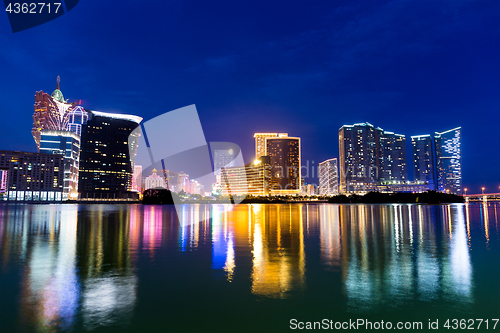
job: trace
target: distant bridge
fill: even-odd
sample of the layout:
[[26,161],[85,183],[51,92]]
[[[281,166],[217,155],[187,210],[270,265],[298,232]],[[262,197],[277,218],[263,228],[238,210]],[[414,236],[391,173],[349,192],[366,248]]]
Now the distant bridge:
[[464,195],[466,202],[471,201],[500,201],[500,193],[485,193],[483,194],[472,194]]

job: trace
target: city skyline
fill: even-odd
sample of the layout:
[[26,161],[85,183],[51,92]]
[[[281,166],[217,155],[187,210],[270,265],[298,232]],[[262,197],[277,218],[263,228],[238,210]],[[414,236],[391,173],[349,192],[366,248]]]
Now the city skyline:
[[[23,130],[32,124],[32,92],[41,88],[52,91],[57,74],[63,78],[65,99],[74,102],[81,99],[86,108],[113,113],[140,114],[146,121],[161,113],[196,103],[208,142],[233,142],[240,146],[246,162],[253,160],[254,146],[249,137],[257,132],[288,132],[302,138],[302,160],[319,162],[337,156],[336,130],[345,124],[368,122],[403,133],[409,137],[462,126],[463,152],[462,178],[469,193],[498,190],[500,179],[492,166],[500,164],[500,156],[495,149],[495,125],[499,119],[500,63],[497,56],[500,49],[500,2],[468,2],[414,3],[397,1],[357,4],[349,2],[297,2],[207,3],[195,1],[191,3],[155,2],[156,11],[152,13],[131,3],[124,4],[119,11],[110,3],[100,4],[87,0],[63,17],[32,29],[12,35],[7,19],[0,21],[1,38],[2,78],[0,85],[3,97],[0,142],[5,150],[35,151],[30,134]],[[90,16],[96,23],[89,27],[84,23]]]

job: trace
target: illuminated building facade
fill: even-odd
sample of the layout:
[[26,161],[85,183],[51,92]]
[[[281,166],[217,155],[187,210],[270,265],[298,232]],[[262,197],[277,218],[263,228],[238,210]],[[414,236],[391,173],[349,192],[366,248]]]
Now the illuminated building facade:
[[203,195],[204,193],[204,185],[201,184],[197,181],[193,179],[192,178],[189,182],[189,190],[188,192],[192,194],[196,194]]
[[436,132],[434,138],[435,144],[437,187],[438,191],[449,193],[462,194],[461,152],[461,126],[444,132]]
[[368,123],[360,123],[352,125],[344,125],[339,130],[340,192],[361,192],[375,190],[377,185],[381,182],[399,184],[407,182],[406,141],[405,136],[385,131]]
[[63,200],[67,200],[71,198],[77,199],[78,187],[79,161],[80,151],[80,136],[72,132],[67,131],[42,130],[40,133],[40,152],[47,154],[56,154],[64,156],[64,175]]
[[[134,156],[130,156],[129,147],[129,136],[139,125],[142,118],[137,116],[90,111],[89,119],[86,124],[82,126],[79,184],[80,199],[98,199],[102,200],[123,199],[133,199],[137,197],[137,193],[132,191],[132,179],[134,167],[133,159],[135,157],[134,149],[130,149]],[[132,142],[130,146],[136,149],[137,145]]]
[[71,109],[68,113],[68,122],[67,131],[71,131],[79,136],[81,136],[82,130],[82,126],[86,124],[88,120],[89,115],[87,111],[80,105],[78,105]]
[[179,191],[177,190],[180,184],[178,184],[180,180],[178,171],[176,172],[168,170],[163,170],[163,173],[168,181],[167,184],[169,190],[175,192]]
[[300,172],[301,164],[300,160],[301,156],[300,147],[300,138],[296,137],[289,137],[284,134],[280,134],[278,137],[266,138],[266,154],[270,159],[271,170],[272,174],[271,187],[271,194],[297,194],[301,192],[301,177]]
[[431,135],[422,135],[418,136],[412,136],[411,140],[413,163],[413,170],[414,180],[429,183],[429,190],[435,190],[435,167],[433,147],[434,147],[433,140]]
[[5,170],[0,170],[0,193],[5,193],[7,188],[7,171]]
[[380,175],[379,180],[394,181],[404,182],[408,180],[406,144],[406,139],[404,135],[396,134],[392,132],[382,131],[380,134],[380,144],[382,148],[382,163],[380,167],[379,174]]
[[340,192],[363,191],[368,187],[376,184],[379,177],[379,168],[382,163],[382,149],[379,138],[383,130],[368,123],[360,123],[362,124],[346,125],[342,126],[339,130],[339,150],[340,184]]
[[234,158],[235,158],[233,149],[229,149],[227,150],[214,150],[214,154],[213,158],[214,164],[214,173],[216,177],[216,182],[220,184],[221,182],[221,168],[224,167],[230,167],[234,166]]
[[177,191],[180,192],[181,190],[187,193],[189,193],[189,175],[182,171],[180,172],[179,173],[177,179]]
[[266,156],[267,154],[267,147],[266,138],[286,137],[289,135],[286,133],[256,133],[254,134],[255,142],[255,158],[256,160],[260,158],[262,156]]
[[230,167],[222,167],[222,194],[227,195],[229,194],[234,195],[268,195],[269,193],[271,178],[271,171],[270,158],[266,156],[261,156],[260,158],[251,163],[244,166]]
[[0,169],[7,173],[7,199],[10,201],[29,201],[34,202],[61,201],[62,197],[64,181],[64,166],[65,160],[63,155],[10,151],[0,150]]
[[157,188],[166,188],[166,185],[164,177],[158,175],[156,169],[153,169],[151,175],[145,178],[145,190]]
[[334,195],[338,194],[338,177],[337,158],[332,158],[320,163],[319,164],[319,195]]
[[140,165],[134,165],[134,170],[132,180],[132,191],[139,192],[143,191],[142,190],[142,166]]
[[60,89],[60,78],[58,75],[57,80],[57,86],[53,93],[50,95],[42,91],[37,91],[35,94],[35,102],[34,107],[35,111],[33,115],[33,125],[32,134],[38,149],[40,148],[41,132],[43,130],[49,130],[64,131],[68,129],[70,111],[75,107],[77,103],[68,103],[68,101],[64,99],[63,95]]

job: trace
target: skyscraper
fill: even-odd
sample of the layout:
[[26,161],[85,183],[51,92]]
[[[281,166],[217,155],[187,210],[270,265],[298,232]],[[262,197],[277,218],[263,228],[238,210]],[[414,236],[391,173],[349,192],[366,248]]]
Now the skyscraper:
[[274,194],[289,194],[300,193],[301,177],[300,173],[301,165],[300,138],[296,137],[289,137],[285,134],[281,134],[277,137],[266,137],[266,154],[270,159],[272,177],[271,186],[271,192]]
[[413,168],[414,180],[429,183],[429,190],[435,190],[435,166],[433,148],[434,144],[431,135],[422,135],[418,136],[412,136],[411,139],[412,150],[413,164]]
[[142,166],[140,165],[134,165],[134,168],[132,180],[132,191],[141,192],[142,188]]
[[49,130],[64,131],[68,129],[69,113],[76,104],[77,103],[68,103],[68,101],[63,98],[63,95],[60,89],[60,78],[58,75],[57,80],[57,87],[51,95],[38,90],[35,94],[35,102],[34,107],[35,111],[33,117],[33,125],[32,134],[38,149],[40,148],[40,136],[42,130]]
[[63,200],[67,200],[71,197],[77,199],[78,187],[79,164],[80,148],[80,136],[72,132],[68,131],[42,130],[40,133],[40,143],[39,152],[47,154],[58,154],[64,156],[64,171]]
[[76,198],[78,189],[78,177],[81,127],[87,120],[88,116],[86,111],[80,106],[75,103],[69,103],[64,98],[60,88],[60,78],[58,75],[57,80],[57,87],[50,96],[42,91],[36,92],[35,99],[32,134],[39,152],[50,154],[61,154],[65,157],[64,170],[64,180],[63,201],[71,197]]
[[319,195],[333,195],[338,193],[338,177],[337,158],[332,158],[320,163],[319,164]]
[[220,184],[221,182],[221,168],[224,167],[230,167],[234,166],[234,160],[235,158],[233,149],[223,150],[218,149],[220,150],[214,150],[214,154],[213,158],[214,162],[214,173],[216,177],[216,182]]
[[380,138],[380,143],[382,147],[383,156],[382,157],[382,164],[379,171],[380,180],[393,181],[398,181],[402,182],[408,180],[407,165],[406,143],[406,139],[404,135],[396,134],[392,132],[382,131]]
[[266,150],[267,149],[266,138],[285,137],[289,136],[288,135],[287,133],[256,133],[254,134],[255,142],[255,159],[257,160],[262,156],[263,156],[267,155]]
[[444,132],[435,132],[434,139],[435,143],[437,187],[439,191],[444,192],[458,194],[462,193],[461,155],[461,126]]
[[[82,126],[81,148],[79,182],[80,199],[120,199],[137,197],[136,192],[130,192],[132,188],[132,179],[135,155],[130,157],[129,146],[129,136],[139,125],[142,118],[138,116],[90,111],[89,119],[86,124]],[[136,149],[137,145],[132,142],[131,147]],[[133,155],[135,150],[131,149]]]
[[380,139],[379,141],[381,130],[368,123],[361,123],[352,125],[344,125],[339,130],[339,146],[340,192],[353,191],[364,191],[371,186],[376,185],[379,178],[379,169],[382,163],[382,150]]
[[407,181],[406,142],[405,136],[385,131],[368,123],[360,123],[352,125],[344,125],[339,130],[339,144],[340,192],[351,192],[376,190],[376,186],[381,182],[388,183],[399,183]]

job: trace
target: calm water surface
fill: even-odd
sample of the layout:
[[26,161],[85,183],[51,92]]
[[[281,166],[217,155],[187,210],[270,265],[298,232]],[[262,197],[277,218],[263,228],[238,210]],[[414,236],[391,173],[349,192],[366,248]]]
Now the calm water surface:
[[0,205],[0,332],[108,331],[113,332],[270,332],[290,330],[290,320],[317,321],[327,318],[336,321],[362,318],[375,321],[422,321],[425,328],[429,319],[468,318],[500,318],[500,240],[499,235],[500,203],[483,204],[423,205],[335,205],[331,204],[221,205],[184,205],[179,223],[174,207],[168,206],[115,205]]

